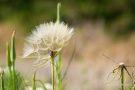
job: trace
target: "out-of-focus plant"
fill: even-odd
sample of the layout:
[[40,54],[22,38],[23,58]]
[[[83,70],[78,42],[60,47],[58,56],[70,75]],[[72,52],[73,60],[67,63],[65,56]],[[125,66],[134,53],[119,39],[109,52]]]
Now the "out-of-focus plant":
[[4,72],[2,68],[0,68],[0,72],[1,84],[1,90],[5,90],[4,83],[4,79],[3,75],[4,77]]
[[15,44],[15,34],[14,36],[15,32],[13,32],[12,37],[10,43],[11,44],[7,44],[6,59],[7,59],[6,63],[7,61],[7,67],[3,67],[1,70],[0,76],[1,76],[0,78],[1,82],[0,84],[1,90],[24,90],[25,85],[24,82],[23,78],[20,74],[20,73],[16,71],[15,66],[16,55]]
[[[121,90],[126,90],[126,85],[125,85],[125,76],[126,76],[126,73],[128,74],[128,75],[133,82],[134,80],[131,74],[129,73],[128,69],[127,69],[128,67],[133,67],[133,66],[126,66],[124,63],[119,63],[119,66],[113,70],[113,72],[112,72],[114,75],[115,73],[118,74],[120,72],[120,80],[121,80]],[[131,87],[132,89],[131,90],[133,89],[133,87]],[[125,72],[127,72],[125,73]]]
[[[121,87],[120,88],[121,88],[121,90],[127,90],[127,87],[129,90],[133,90],[135,82],[134,82],[134,72],[133,71],[131,75],[129,71],[128,68],[134,68],[135,66],[129,66],[129,65],[125,65],[123,62],[119,63],[119,65],[115,69],[113,69],[113,71],[109,74],[110,77],[110,74],[116,74],[116,76],[113,79],[115,79],[117,75],[120,77],[120,81],[121,81]],[[131,85],[126,86],[125,81],[127,81],[125,80],[126,74],[130,77],[130,80],[132,81]],[[118,64],[118,62],[115,61],[115,60],[112,59],[113,59],[105,55],[102,56],[106,57],[107,59],[112,60],[114,63]],[[129,88],[128,87],[129,87]]]

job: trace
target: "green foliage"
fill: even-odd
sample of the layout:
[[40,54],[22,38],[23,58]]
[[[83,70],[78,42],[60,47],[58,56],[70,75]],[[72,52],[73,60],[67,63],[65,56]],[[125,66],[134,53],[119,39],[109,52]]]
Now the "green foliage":
[[10,52],[11,56],[10,54],[12,65],[15,66],[16,53],[15,46],[15,30],[12,35],[11,42],[11,54]]
[[[96,21],[101,19],[101,20],[105,21],[106,29],[105,31],[113,36],[117,37],[118,36],[122,37],[131,35],[135,30],[135,12],[134,14],[135,6],[135,0],[64,0],[60,2],[62,3],[64,7],[61,9],[63,9],[62,16],[61,20],[71,23],[75,22],[79,23],[83,21],[92,20]],[[12,20],[12,23],[14,19],[17,20],[17,24],[20,23],[27,33],[28,32],[36,25],[40,22],[55,20],[56,16],[56,11],[55,7],[58,1],[59,0],[1,0],[0,3],[0,21]]]
[[4,71],[3,78],[0,78],[0,81],[3,81],[3,85],[2,83],[0,83],[0,87],[4,87],[5,88],[1,90],[25,90],[25,86],[23,78],[20,74],[19,72],[15,71],[16,78],[15,83],[16,83],[15,88],[17,89],[11,89],[13,88],[12,84],[13,85],[12,83],[14,82],[10,79],[10,72],[9,71],[5,69]]
[[0,79],[1,83],[1,90],[5,90],[4,83],[4,71],[2,71],[0,76],[1,80]]
[[1,77],[0,79],[1,83],[0,84],[1,90],[10,90],[8,89],[13,90],[24,90],[25,86],[24,83],[23,78],[20,74],[20,73],[15,70],[15,63],[16,57],[15,42],[15,37],[14,32],[13,32],[11,40],[11,42],[9,45],[7,42],[7,49],[6,53],[7,63],[7,69],[6,67],[3,71],[3,73],[1,73]]
[[135,87],[129,87],[128,90],[135,90]]

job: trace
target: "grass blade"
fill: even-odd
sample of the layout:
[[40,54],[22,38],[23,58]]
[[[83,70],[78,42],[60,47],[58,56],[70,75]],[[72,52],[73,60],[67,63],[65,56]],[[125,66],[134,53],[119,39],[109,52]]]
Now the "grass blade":
[[4,83],[4,70],[3,72],[2,67],[0,72],[1,82],[1,90],[5,90]]
[[15,43],[15,30],[12,35],[11,42],[11,59],[13,66],[15,63],[16,56]]
[[15,66],[16,55],[15,42],[15,30],[12,35],[11,41],[11,45],[10,49],[11,47],[10,55],[12,66],[12,70],[13,84],[13,90],[16,90],[17,89],[16,82],[15,84],[16,80]]

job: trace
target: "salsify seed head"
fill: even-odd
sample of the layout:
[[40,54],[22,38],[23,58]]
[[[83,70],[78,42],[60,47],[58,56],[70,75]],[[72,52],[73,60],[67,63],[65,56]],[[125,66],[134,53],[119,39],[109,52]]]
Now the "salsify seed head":
[[23,56],[24,58],[32,55],[32,57],[39,58],[46,59],[50,58],[50,52],[58,52],[62,50],[62,49],[67,43],[72,36],[73,34],[73,28],[69,28],[65,23],[61,22],[62,23],[56,22],[57,23],[51,22],[49,23],[45,23],[41,24],[38,26],[36,26],[36,28],[29,37],[26,38],[26,40],[27,44],[25,45],[24,52]]

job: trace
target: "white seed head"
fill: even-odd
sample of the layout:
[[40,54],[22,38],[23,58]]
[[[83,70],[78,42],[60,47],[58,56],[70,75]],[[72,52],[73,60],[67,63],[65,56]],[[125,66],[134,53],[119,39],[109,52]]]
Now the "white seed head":
[[43,56],[46,56],[50,51],[57,52],[61,51],[62,49],[67,43],[72,36],[73,34],[73,28],[69,28],[66,24],[57,22],[55,23],[51,22],[49,23],[45,23],[41,24],[38,26],[36,26],[36,28],[28,38],[26,38],[27,44],[25,45],[23,57],[25,58],[30,57],[36,57],[34,58],[41,60],[39,59],[46,58]]

